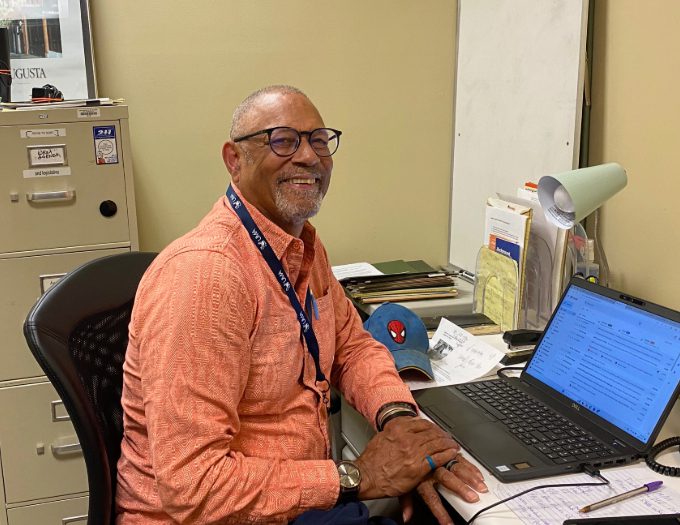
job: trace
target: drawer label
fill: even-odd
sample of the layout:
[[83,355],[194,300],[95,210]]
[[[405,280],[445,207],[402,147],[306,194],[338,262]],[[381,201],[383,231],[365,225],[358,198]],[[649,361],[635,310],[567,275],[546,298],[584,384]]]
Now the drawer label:
[[62,278],[67,274],[61,273],[57,274],[41,275],[39,276],[41,293],[43,294],[50,288],[54,285]]
[[67,164],[66,153],[66,145],[50,145],[48,146],[27,146],[28,151],[29,165],[32,168],[40,166],[63,166]]
[[98,126],[93,127],[94,143],[96,159],[97,165],[116,164],[119,162],[118,157],[116,139],[116,133],[115,126]]
[[66,128],[55,128],[53,129],[21,129],[20,134],[21,138],[36,138],[57,137],[61,137],[66,136]]
[[33,169],[23,170],[23,178],[36,178],[45,177],[62,176],[66,176],[71,175],[71,167],[54,167],[56,168],[51,168]]
[[101,114],[100,108],[77,108],[77,118],[100,118]]

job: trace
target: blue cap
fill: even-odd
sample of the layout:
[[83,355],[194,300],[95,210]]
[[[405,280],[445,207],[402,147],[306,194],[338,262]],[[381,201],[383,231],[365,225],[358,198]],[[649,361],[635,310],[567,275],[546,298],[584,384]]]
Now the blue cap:
[[410,369],[416,370],[423,373],[430,379],[434,379],[433,373],[428,355],[429,343],[427,330],[421,319],[409,309],[399,304],[393,303],[384,303],[376,309],[364,323],[364,328],[378,341],[387,347],[394,359],[396,367],[399,372]]

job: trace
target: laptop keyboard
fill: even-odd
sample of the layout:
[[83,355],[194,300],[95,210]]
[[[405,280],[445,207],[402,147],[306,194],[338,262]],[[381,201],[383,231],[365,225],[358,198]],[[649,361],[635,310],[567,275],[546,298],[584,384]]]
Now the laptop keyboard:
[[459,391],[505,425],[511,433],[527,445],[533,447],[557,464],[585,461],[595,461],[616,455],[617,451],[595,438],[575,424],[535,399],[505,381],[493,380],[465,384],[455,386]]

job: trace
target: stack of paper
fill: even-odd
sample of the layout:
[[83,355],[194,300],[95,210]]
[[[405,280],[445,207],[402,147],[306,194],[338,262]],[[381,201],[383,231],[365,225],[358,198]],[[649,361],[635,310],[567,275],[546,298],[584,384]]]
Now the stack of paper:
[[478,254],[474,300],[475,311],[485,314],[505,330],[515,329],[520,323],[520,307],[523,303],[522,296],[524,289],[526,255],[533,209],[529,207],[490,197],[487,201],[484,240],[484,245]]
[[109,106],[124,103],[124,99],[97,98],[92,99],[67,99],[62,101],[45,103],[27,102],[8,102],[0,103],[0,110],[40,110],[48,108],[71,108],[78,107],[101,106]]
[[[453,297],[457,295],[453,273],[435,270],[422,261],[410,261],[396,260],[372,265],[381,275],[376,275],[345,277],[342,281],[347,294],[354,300],[363,304],[370,304],[388,302],[402,302],[406,301]],[[341,273],[334,268],[334,273]]]

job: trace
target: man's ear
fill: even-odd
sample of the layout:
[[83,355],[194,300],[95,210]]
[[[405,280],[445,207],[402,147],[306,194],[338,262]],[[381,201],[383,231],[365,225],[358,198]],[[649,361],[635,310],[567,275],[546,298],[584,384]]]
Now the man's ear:
[[236,146],[233,141],[228,141],[223,145],[222,152],[223,160],[234,182],[238,183],[238,178],[240,174],[241,157],[242,153]]

